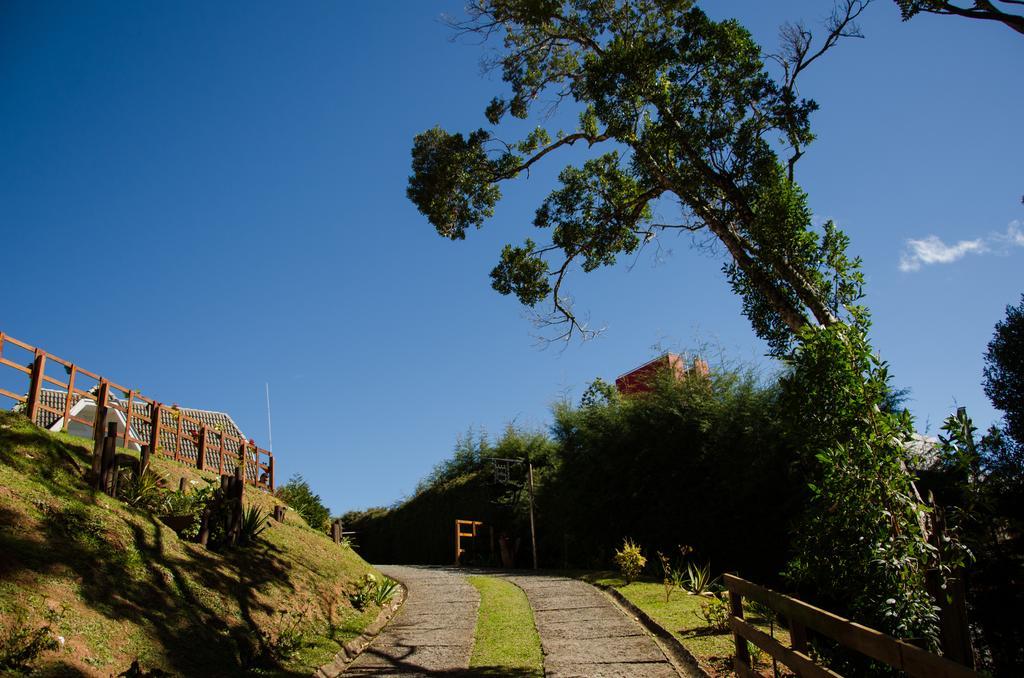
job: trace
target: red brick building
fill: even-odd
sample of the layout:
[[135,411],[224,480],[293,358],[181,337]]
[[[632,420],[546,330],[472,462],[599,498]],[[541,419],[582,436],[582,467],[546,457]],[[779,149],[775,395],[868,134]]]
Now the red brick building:
[[687,358],[678,354],[666,353],[616,378],[615,383],[618,391],[624,395],[649,392],[653,387],[653,380],[660,371],[667,370],[681,380],[687,373],[692,372],[705,377],[710,373],[707,362],[698,357],[693,360],[692,366],[687,366]]

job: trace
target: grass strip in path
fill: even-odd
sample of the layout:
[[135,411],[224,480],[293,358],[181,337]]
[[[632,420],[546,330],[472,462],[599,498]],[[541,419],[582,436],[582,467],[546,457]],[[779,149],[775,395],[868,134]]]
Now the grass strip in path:
[[481,597],[474,644],[469,668],[479,670],[482,675],[498,675],[542,678],[544,674],[540,640],[535,624],[532,610],[525,594],[519,587],[503,579],[485,576],[472,576],[467,579],[479,592]]

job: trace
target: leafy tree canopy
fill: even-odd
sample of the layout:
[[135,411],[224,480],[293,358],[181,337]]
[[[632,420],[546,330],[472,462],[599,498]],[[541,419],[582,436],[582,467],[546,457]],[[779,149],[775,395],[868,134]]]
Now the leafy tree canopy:
[[1022,295],[1021,302],[1018,306],[1007,306],[1006,319],[996,324],[994,336],[988,345],[984,358],[984,391],[995,407],[1005,414],[1006,433],[1020,445],[1024,447],[1024,295]]
[[299,474],[294,474],[287,483],[277,489],[275,493],[277,497],[283,501],[300,514],[310,527],[316,530],[326,530],[330,519],[330,511],[322,502],[319,496],[313,492],[307,481]]
[[[870,0],[843,0],[827,23],[822,41],[801,25],[784,26],[782,52],[774,57],[779,67],[773,76],[751,36],[736,20],[714,21],[688,0],[473,0],[466,19],[451,22],[458,33],[502,41],[498,56],[488,65],[500,70],[509,92],[488,104],[485,115],[490,126],[465,134],[433,128],[415,136],[407,194],[442,236],[458,240],[490,218],[501,196],[500,183],[529,173],[533,165],[563,147],[581,144],[609,149],[578,166],[566,167],[532,219],[539,235],[505,246],[491,274],[493,288],[531,307],[549,301],[552,308],[537,319],[559,327],[561,339],[589,331],[578,319],[563,287],[567,274],[577,266],[587,273],[633,253],[665,231],[704,232],[729,254],[724,272],[757,333],[780,355],[788,351],[798,330],[810,324],[831,325],[861,293],[860,261],[846,256],[847,237],[831,223],[814,229],[805,194],[794,179],[795,166],[813,137],[808,117],[818,106],[798,93],[798,75],[845,36],[859,35],[854,21]],[[540,101],[576,103],[580,111],[575,131],[551,131],[540,125],[516,143],[503,142],[494,132],[506,115],[525,120]],[[678,223],[657,223],[652,205],[667,201],[678,207]]]

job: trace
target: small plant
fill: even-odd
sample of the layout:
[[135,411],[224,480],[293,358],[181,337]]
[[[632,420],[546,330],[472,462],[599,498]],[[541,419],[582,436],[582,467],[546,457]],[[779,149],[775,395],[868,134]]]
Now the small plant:
[[291,610],[279,609],[276,617],[271,617],[271,628],[261,630],[261,634],[264,638],[267,652],[274,660],[279,661],[291,659],[306,645],[306,630],[308,614],[308,609]]
[[718,578],[711,576],[710,562],[700,567],[690,563],[687,566],[687,588],[690,593],[696,595],[710,595],[716,585]]
[[163,478],[147,466],[140,473],[136,474],[126,469],[121,471],[122,476],[118,484],[118,498],[130,506],[154,512],[161,508],[166,501],[165,493],[161,486]]
[[63,638],[57,635],[53,628],[60,618],[61,612],[50,610],[46,616],[47,624],[34,629],[28,624],[27,615],[24,610],[19,610],[14,619],[7,625],[0,627],[0,673],[25,671],[44,652],[58,649],[63,644]]
[[383,607],[393,596],[400,583],[384,575],[384,578],[376,583],[372,596],[374,603],[379,607]]
[[620,571],[627,584],[632,583],[642,572],[646,564],[646,559],[642,554],[641,547],[628,538],[624,538],[623,542],[623,546],[621,550],[617,550],[614,559],[615,563],[619,566]]
[[373,601],[374,593],[376,589],[376,577],[371,573],[367,573],[359,580],[353,593],[349,595],[350,602],[355,609],[359,611],[365,610]]
[[725,632],[729,630],[729,621],[731,614],[727,605],[723,599],[715,595],[704,601],[701,601],[701,609],[700,613],[693,613],[705,622],[710,630],[717,633]]
[[263,513],[259,507],[255,506],[250,506],[244,510],[240,530],[238,537],[238,544],[242,546],[249,545],[255,542],[260,535],[269,527],[269,516]]
[[693,549],[688,546],[680,546],[679,548],[682,558],[678,564],[673,564],[670,558],[660,552],[656,552],[663,570],[663,583],[665,590],[665,601],[669,602],[672,593],[677,589],[685,588],[688,581],[687,574],[683,567],[686,557]]

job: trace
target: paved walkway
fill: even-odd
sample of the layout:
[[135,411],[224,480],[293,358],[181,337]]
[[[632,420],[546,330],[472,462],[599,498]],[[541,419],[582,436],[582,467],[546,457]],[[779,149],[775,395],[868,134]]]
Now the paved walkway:
[[346,675],[365,676],[474,676],[468,668],[473,643],[480,595],[465,579],[465,573],[504,577],[524,590],[532,607],[543,650],[545,675],[552,678],[584,677],[589,678],[675,678],[679,675],[654,640],[603,593],[584,582],[559,576],[512,573],[461,571],[445,568],[402,566],[380,566],[380,570],[404,583],[410,589],[403,607],[382,633],[348,669]]
[[676,678],[678,674],[656,643],[635,620],[625,615],[604,593],[581,581],[557,576],[526,574],[505,577],[525,590],[533,610],[543,649],[545,674],[554,678],[584,677],[591,678],[629,677],[634,678]]
[[399,676],[466,675],[472,650],[479,603],[479,593],[461,573],[448,569],[402,566],[380,566],[380,571],[400,581],[408,587],[407,598],[399,612],[380,635],[348,668],[345,675],[364,676]]

